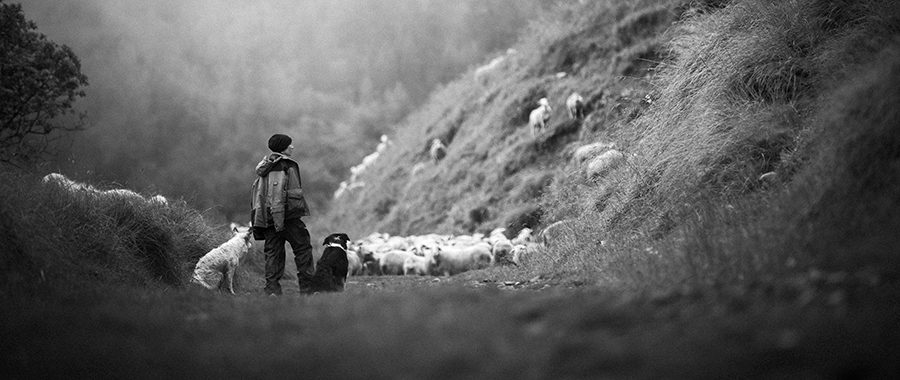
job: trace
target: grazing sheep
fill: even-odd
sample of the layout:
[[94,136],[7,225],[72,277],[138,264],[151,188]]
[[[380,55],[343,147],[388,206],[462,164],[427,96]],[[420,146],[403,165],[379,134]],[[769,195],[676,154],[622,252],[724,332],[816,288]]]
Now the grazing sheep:
[[404,264],[407,258],[415,256],[411,253],[397,250],[399,251],[390,251],[380,258],[379,263],[379,267],[383,275],[400,275],[404,274]]
[[511,242],[514,245],[519,245],[524,244],[532,240],[532,236],[533,230],[527,227],[520,230],[516,238],[512,239]]
[[191,282],[198,284],[210,290],[216,289],[226,280],[230,292],[234,295],[233,282],[233,278],[242,258],[246,255],[249,250],[251,244],[250,242],[252,235],[249,228],[232,224],[232,230],[234,234],[231,239],[227,241],[218,247],[213,249],[199,259],[195,267]]
[[474,77],[477,82],[482,85],[487,84],[487,80],[488,74],[495,70],[497,68],[506,60],[506,56],[501,56],[493,59],[488,63],[477,68],[474,73]]
[[431,275],[436,262],[433,253],[429,251],[427,251],[424,256],[419,256],[413,255],[406,258],[403,264],[403,274],[405,275],[414,274],[422,276]]
[[435,164],[446,156],[447,148],[439,138],[435,138],[432,142],[431,146],[429,150],[430,157]]
[[478,269],[490,266],[492,258],[489,245],[485,244],[461,248],[440,246],[434,254],[436,265],[435,269],[437,273],[442,273],[447,276],[454,274],[461,273],[473,269]]
[[512,261],[515,265],[520,266],[526,263],[529,257],[533,256],[535,252],[537,252],[540,246],[535,243],[527,243],[521,244],[515,246],[512,251]]
[[365,251],[361,250],[357,252],[361,255],[362,269],[362,273],[368,275],[380,275],[382,274],[379,263],[381,257],[370,251]]
[[509,239],[504,235],[505,228],[497,228],[490,233],[489,239],[491,246],[491,262],[497,264],[503,265],[512,263],[511,260],[511,256],[513,245]]
[[376,152],[380,154],[381,153],[389,146],[393,144],[392,143],[389,138],[385,135],[380,136],[380,141],[376,148]]
[[541,98],[538,102],[539,106],[533,110],[531,112],[529,116],[529,125],[532,131],[532,137],[536,138],[538,134],[544,130],[550,118],[552,110],[547,99],[548,98]]
[[576,92],[574,92],[568,97],[566,101],[566,105],[569,115],[571,119],[581,120],[584,116],[584,100],[582,96]]
[[363,266],[362,259],[357,251],[347,250],[348,268],[348,275],[363,275]]
[[591,159],[615,147],[615,143],[609,143],[600,142],[591,144],[584,145],[576,149],[573,155],[573,159],[577,164],[581,165],[587,160]]
[[421,162],[420,162],[415,165],[414,165],[410,171],[410,176],[415,176],[425,169],[426,165],[425,163]]
[[586,173],[588,178],[592,178],[596,176],[600,176],[604,175],[619,165],[625,159],[624,154],[617,150],[609,150],[598,156],[591,159],[587,166]]
[[338,188],[333,194],[333,199],[337,199],[341,197],[348,187],[348,183],[345,181],[341,181]]

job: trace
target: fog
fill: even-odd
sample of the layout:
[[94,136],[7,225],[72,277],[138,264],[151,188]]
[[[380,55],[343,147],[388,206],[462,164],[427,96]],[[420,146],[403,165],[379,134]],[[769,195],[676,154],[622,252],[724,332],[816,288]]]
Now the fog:
[[59,149],[59,158],[43,167],[46,171],[61,171],[77,179],[128,187],[150,194],[182,197],[195,206],[237,221],[246,216],[253,165],[267,152],[266,140],[273,132],[292,135],[305,186],[314,207],[322,210],[335,186],[347,176],[348,168],[374,149],[382,132],[390,134],[392,127],[418,105],[423,104],[431,90],[514,43],[518,32],[548,4],[537,0],[448,0],[206,1],[29,0],[22,3],[26,15],[53,41],[70,46],[80,59],[90,84],[78,107],[88,112],[88,130],[69,135]]

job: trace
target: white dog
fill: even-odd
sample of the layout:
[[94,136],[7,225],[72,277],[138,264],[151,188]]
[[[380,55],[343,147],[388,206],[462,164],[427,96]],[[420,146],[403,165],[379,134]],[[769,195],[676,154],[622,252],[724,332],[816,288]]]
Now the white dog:
[[191,281],[211,290],[218,288],[223,281],[227,281],[229,291],[234,295],[233,282],[233,278],[242,257],[248,253],[250,247],[252,235],[248,227],[240,227],[236,224],[232,222],[231,226],[234,233],[232,238],[218,247],[213,249],[203,256],[196,265]]

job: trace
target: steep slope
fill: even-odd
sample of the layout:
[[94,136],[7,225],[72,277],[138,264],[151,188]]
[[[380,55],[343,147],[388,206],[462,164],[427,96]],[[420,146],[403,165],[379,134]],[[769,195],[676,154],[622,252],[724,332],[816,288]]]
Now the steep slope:
[[[664,33],[688,8],[680,2],[635,1],[628,4],[599,2],[579,8],[564,8],[551,18],[535,23],[513,50],[502,55],[503,61],[491,71],[476,77],[473,70],[434,94],[426,106],[398,127],[394,146],[362,175],[365,186],[335,201],[330,216],[331,224],[356,233],[365,233],[377,230],[395,233],[419,233],[429,231],[461,232],[510,224],[538,226],[542,213],[537,202],[548,185],[569,175],[564,169],[573,149],[585,141],[615,138],[626,132],[622,127],[643,112],[647,103],[641,99],[650,92],[652,71],[664,54],[664,45],[669,36]],[[543,96],[549,99],[553,109],[548,131],[534,140],[527,125],[529,113]],[[573,91],[584,95],[589,116],[583,123],[569,119],[563,102]],[[429,159],[428,149],[433,138],[440,138],[448,147],[447,157],[435,163]]]
[[[593,2],[564,9],[533,26],[489,77],[466,75],[435,94],[428,105],[399,126],[394,147],[363,175],[366,185],[335,202],[327,226],[362,234],[378,230],[393,233],[460,232],[507,227],[511,233],[524,226],[540,229],[556,221],[568,221],[564,242],[538,256],[532,267],[544,272],[588,271],[588,276],[644,286],[659,284],[748,282],[799,271],[877,268],[886,275],[898,274],[898,261],[889,247],[896,244],[897,209],[900,190],[897,100],[900,3],[880,0],[856,2],[808,0],[784,2],[748,0],[742,1]],[[623,156],[619,163],[591,177],[571,158],[578,147],[595,142],[614,143]],[[555,107],[548,132],[533,140],[527,126],[529,113],[543,96]],[[574,90],[587,98],[588,117],[582,122],[568,120],[562,102]],[[434,137],[448,143],[448,156],[434,164],[428,160],[427,148]]]

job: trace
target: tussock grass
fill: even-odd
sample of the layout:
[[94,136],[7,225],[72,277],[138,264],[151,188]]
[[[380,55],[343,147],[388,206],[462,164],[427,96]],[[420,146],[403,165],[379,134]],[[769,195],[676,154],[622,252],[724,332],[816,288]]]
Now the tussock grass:
[[[717,11],[697,13],[680,25],[669,47],[671,57],[655,81],[659,97],[647,113],[634,121],[632,139],[620,141],[630,155],[627,164],[595,183],[574,177],[556,184],[542,202],[551,220],[571,218],[587,228],[572,232],[573,245],[547,251],[544,266],[583,269],[593,278],[608,278],[640,288],[669,287],[686,284],[742,283],[781,278],[816,267],[853,271],[874,265],[891,274],[897,266],[888,246],[897,242],[884,231],[897,223],[895,213],[875,210],[897,210],[894,200],[900,192],[893,168],[897,123],[890,104],[896,104],[896,64],[898,4],[880,1],[850,3],[741,1]],[[761,183],[758,176],[771,170],[779,174],[777,184]],[[596,245],[598,238],[608,237],[610,245]]]
[[91,286],[96,283],[141,285],[156,284],[178,286],[186,284],[197,260],[210,249],[226,239],[226,235],[209,226],[199,212],[190,208],[183,202],[173,202],[166,206],[125,197],[119,198],[96,197],[85,192],[71,192],[56,186],[42,184],[36,176],[4,170],[0,175],[0,203],[4,235],[3,255],[4,289],[15,287],[26,289],[45,283],[53,287],[68,289]]

